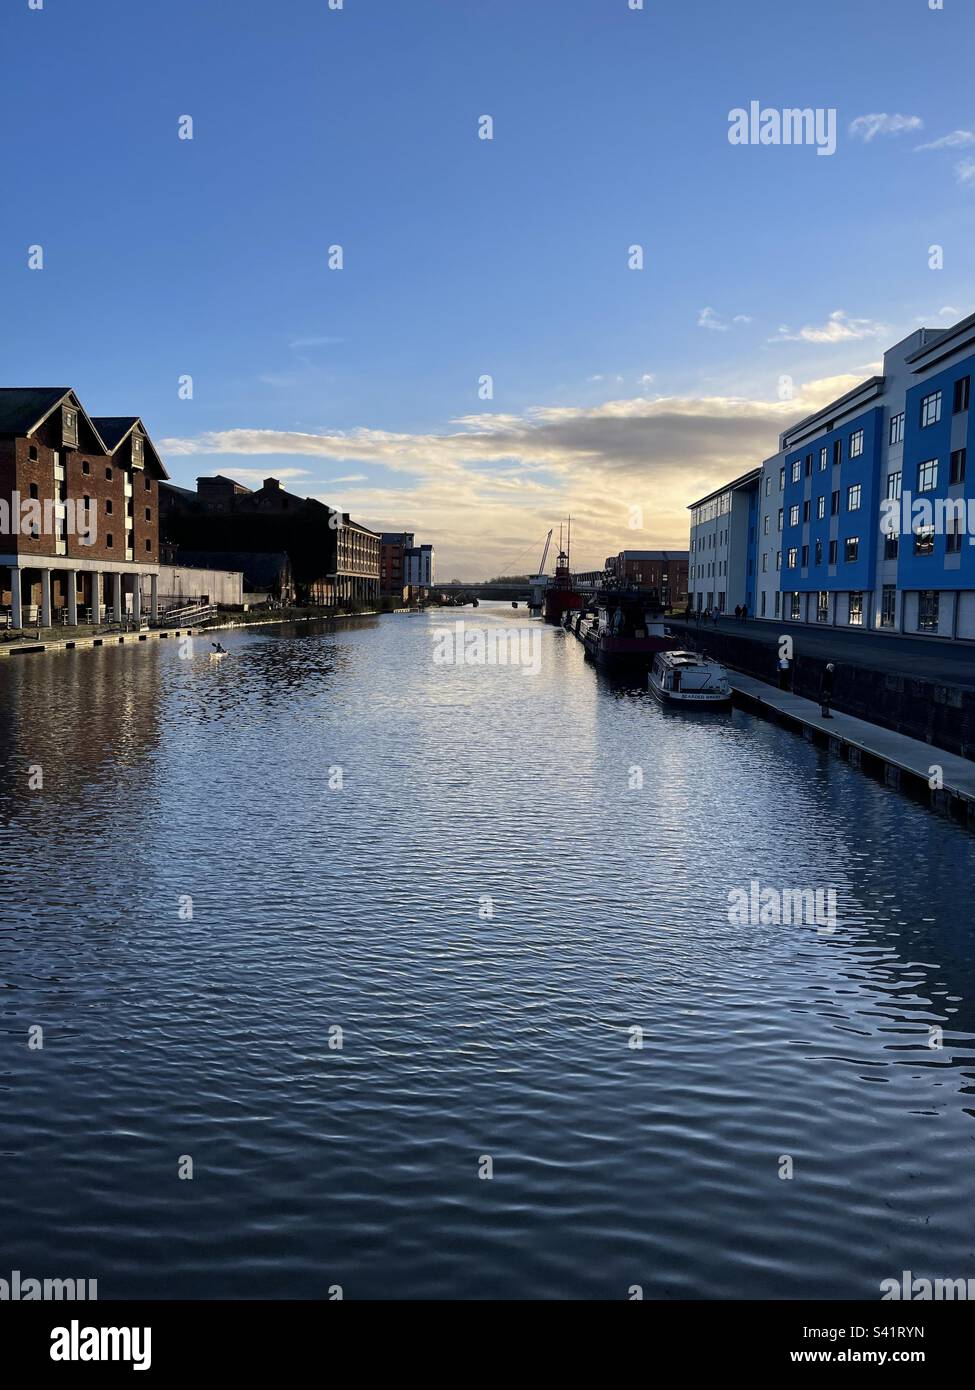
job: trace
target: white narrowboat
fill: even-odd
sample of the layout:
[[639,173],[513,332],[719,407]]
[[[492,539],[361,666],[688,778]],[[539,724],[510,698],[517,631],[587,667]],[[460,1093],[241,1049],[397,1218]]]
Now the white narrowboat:
[[729,707],[731,703],[731,688],[725,668],[693,651],[660,651],[655,657],[648,678],[648,688],[661,703],[690,706]]

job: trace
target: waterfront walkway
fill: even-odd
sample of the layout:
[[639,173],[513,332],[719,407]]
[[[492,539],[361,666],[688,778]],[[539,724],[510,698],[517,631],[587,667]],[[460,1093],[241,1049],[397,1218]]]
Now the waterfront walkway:
[[[783,635],[792,636],[797,653],[900,676],[975,689],[975,643],[953,642],[947,639],[886,635],[854,629],[779,621],[748,619],[743,624],[728,616],[719,619],[717,630],[769,648],[769,671],[775,668],[774,649]],[[668,619],[668,627],[703,637],[715,628],[712,622],[695,623],[680,619]]]
[[971,818],[975,813],[975,763],[922,741],[840,712],[834,712],[831,718],[823,718],[819,704],[741,673],[729,672],[730,684],[742,704],[761,707],[800,726],[807,737],[829,742],[832,750],[846,756],[857,766],[865,758],[879,764],[888,784],[900,786],[901,773],[914,780],[917,790],[930,789],[930,779],[935,768],[939,768],[943,787],[931,792],[932,804],[948,810],[952,801],[962,804],[953,808]]

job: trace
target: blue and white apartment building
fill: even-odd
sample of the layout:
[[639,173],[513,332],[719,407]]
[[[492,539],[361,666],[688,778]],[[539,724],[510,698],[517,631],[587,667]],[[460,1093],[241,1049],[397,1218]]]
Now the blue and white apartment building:
[[762,465],[691,505],[689,603],[697,609],[746,605],[750,616],[771,621],[860,627],[891,635],[904,634],[975,640],[975,463],[968,469],[972,379],[975,375],[975,318],[975,314],[946,330],[920,329],[885,353],[882,372],[780,435],[778,452]]

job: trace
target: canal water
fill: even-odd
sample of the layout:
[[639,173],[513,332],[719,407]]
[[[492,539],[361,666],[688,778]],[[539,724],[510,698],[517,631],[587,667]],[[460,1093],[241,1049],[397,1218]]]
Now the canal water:
[[[877,1298],[887,1277],[975,1277],[973,838],[792,735],[745,714],[671,712],[597,674],[572,636],[537,624],[537,666],[443,664],[445,623],[496,631],[526,618],[507,606],[451,615],[393,615],[341,625],[221,633],[231,654],[211,663],[205,639],[12,658],[0,666],[0,1276],[97,1278],[100,1298],[325,1298],[339,1285],[346,1298],[627,1298],[635,1285],[649,1298]],[[729,919],[729,893],[763,889],[834,890],[835,925]]]

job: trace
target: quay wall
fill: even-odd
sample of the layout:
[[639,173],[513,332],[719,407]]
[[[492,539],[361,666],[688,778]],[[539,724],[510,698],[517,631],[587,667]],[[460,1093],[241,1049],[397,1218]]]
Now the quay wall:
[[[919,677],[889,673],[837,660],[832,704],[835,709],[923,741],[966,758],[975,759],[975,690],[933,682]],[[727,666],[777,686],[777,648],[740,634],[714,629],[681,628],[681,640],[694,649],[705,651]],[[817,701],[827,659],[798,653],[793,661],[791,689],[798,695]]]

